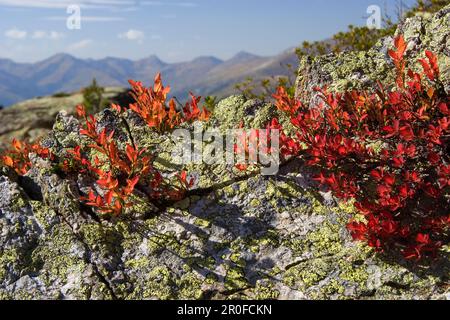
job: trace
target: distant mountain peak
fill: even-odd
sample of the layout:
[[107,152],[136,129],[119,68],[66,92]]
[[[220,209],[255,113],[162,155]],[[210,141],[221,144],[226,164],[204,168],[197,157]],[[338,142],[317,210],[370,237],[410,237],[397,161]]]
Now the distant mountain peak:
[[166,63],[161,60],[157,55],[151,55],[146,58],[144,58],[140,60],[141,62],[144,61],[147,63],[149,63],[155,65],[166,65]]
[[59,53],[57,54],[56,54],[50,57],[49,59],[76,59],[73,55],[66,53]]
[[219,64],[223,62],[223,61],[213,56],[200,56],[191,61],[192,62],[211,62],[217,64]]
[[258,58],[260,58],[260,56],[256,55],[253,54],[245,51],[241,51],[239,52],[233,56],[230,60],[237,61],[243,60],[242,61]]
[[41,64],[44,63],[60,63],[73,61],[77,61],[80,60],[70,54],[64,53],[58,53],[40,62]]
[[66,53],[57,54],[39,62],[26,64],[22,63],[14,63],[8,60],[0,61],[0,104],[9,105],[28,98],[50,95],[56,92],[72,92],[89,85],[94,77],[103,86],[128,86],[128,79],[140,80],[146,83],[151,83],[156,72],[162,72],[163,77],[173,88],[172,94],[182,100],[187,98],[187,92],[192,91],[199,95],[211,95],[224,96],[234,93],[234,84],[240,82],[246,77],[260,77],[285,74],[287,71],[280,67],[281,63],[295,64],[297,58],[295,54],[283,54],[272,57],[261,57],[242,50],[229,60],[223,61],[213,56],[201,56],[191,61],[172,63],[162,61],[158,56],[154,55],[138,60],[132,60],[121,58],[107,57],[99,60],[78,58]]

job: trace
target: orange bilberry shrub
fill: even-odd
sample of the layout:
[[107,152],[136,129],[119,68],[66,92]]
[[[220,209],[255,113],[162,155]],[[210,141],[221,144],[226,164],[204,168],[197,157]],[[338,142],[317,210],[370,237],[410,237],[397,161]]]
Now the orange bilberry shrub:
[[191,102],[186,103],[182,111],[177,111],[175,100],[171,99],[167,104],[167,96],[170,91],[170,87],[164,87],[162,83],[161,75],[157,74],[154,81],[154,86],[149,88],[145,88],[142,83],[131,80],[129,82],[132,87],[132,96],[136,102],[130,105],[130,109],[139,115],[146,122],[149,127],[154,128],[160,132],[170,130],[184,122],[191,122],[197,120],[204,121],[208,120],[210,114],[205,108],[201,111],[198,105],[200,98],[191,94]]
[[42,158],[46,159],[50,159],[54,158],[48,148],[44,148],[38,143],[32,144],[13,139],[11,144],[12,148],[8,150],[2,155],[0,157],[1,162],[6,166],[12,168],[16,173],[20,175],[24,175],[28,172],[32,165],[29,155],[33,153]]

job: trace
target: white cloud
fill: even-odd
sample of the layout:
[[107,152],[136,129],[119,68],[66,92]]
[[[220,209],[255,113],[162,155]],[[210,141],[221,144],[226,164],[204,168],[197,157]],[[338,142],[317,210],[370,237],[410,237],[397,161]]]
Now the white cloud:
[[139,30],[131,29],[127,31],[127,32],[119,34],[118,37],[121,39],[126,39],[128,40],[142,42],[145,37],[145,33]]
[[36,30],[32,35],[32,38],[35,39],[43,39],[58,40],[64,37],[64,34],[56,31],[50,31],[48,32],[40,30]]
[[65,34],[54,31],[51,31],[48,36],[49,36],[49,38],[53,40],[57,40],[63,38]]
[[0,0],[0,6],[14,7],[58,9],[64,9],[73,4],[77,4],[82,8],[92,8],[121,9],[126,9],[130,7],[134,8],[140,5],[161,6],[191,7],[196,7],[199,5],[195,2],[181,1],[150,1],[128,0],[53,0]]
[[[81,22],[112,22],[121,21],[125,20],[125,19],[121,17],[105,16],[86,16],[82,15],[81,18]],[[44,20],[53,21],[65,21],[67,20],[67,16],[51,16],[49,17],[45,17]]]
[[8,30],[5,32],[5,36],[12,39],[25,39],[27,36],[27,31],[16,29],[18,28],[15,28]]
[[33,39],[42,39],[46,38],[47,34],[45,31],[42,31],[38,30],[40,31],[35,31],[32,36]]
[[93,41],[90,39],[85,39],[78,42],[72,44],[67,48],[69,52],[70,51],[75,51],[83,49],[87,47],[92,44]]
[[75,3],[76,4],[83,8],[113,8],[117,7],[134,5],[137,1],[127,0],[79,0],[75,1],[71,0],[0,0],[0,6],[19,7],[45,8],[54,9],[64,9],[71,5]]

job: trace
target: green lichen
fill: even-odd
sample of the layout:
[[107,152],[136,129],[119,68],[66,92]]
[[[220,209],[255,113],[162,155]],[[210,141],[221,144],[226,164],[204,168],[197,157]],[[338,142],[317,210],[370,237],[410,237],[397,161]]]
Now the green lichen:
[[50,223],[50,221],[54,220],[57,216],[56,212],[52,209],[46,206],[41,202],[37,201],[30,201],[31,205],[33,209],[34,216],[35,216],[39,224],[44,230],[49,231],[51,230],[52,226]]
[[278,290],[274,289],[274,285],[271,283],[264,283],[263,281],[259,281],[255,287],[252,291],[253,295],[251,297],[257,300],[276,300],[280,296],[280,292]]
[[56,278],[65,282],[69,273],[73,272],[77,272],[81,273],[86,267],[86,263],[82,258],[75,256],[71,253],[74,245],[77,245],[73,233],[68,228],[58,227],[53,230],[51,235],[47,236],[47,240],[50,245],[46,246],[40,246],[33,252],[32,257],[33,262],[32,266],[43,271],[42,272],[41,276],[43,280],[48,286]]
[[328,284],[320,288],[320,292],[325,296],[323,297],[330,297],[334,295],[336,295],[336,299],[341,298],[343,298],[343,293],[344,295],[345,290],[344,286],[338,281],[334,279],[332,279]]
[[165,300],[173,299],[175,297],[175,293],[176,283],[174,282],[174,278],[170,271],[167,267],[155,267],[149,274],[144,290],[139,298],[145,299],[154,298]]
[[261,201],[257,199],[254,199],[250,201],[250,206],[255,207],[257,207],[261,205]]
[[242,268],[238,267],[229,267],[226,274],[225,281],[225,288],[228,290],[233,290],[247,288],[249,285],[247,280],[245,277],[245,272]]
[[364,265],[360,266],[356,266],[351,264],[348,262],[341,260],[339,263],[340,270],[340,274],[339,275],[340,279],[355,283],[359,285],[361,287],[365,287],[369,278],[369,275],[367,271],[367,267]]
[[184,275],[176,281],[176,288],[177,286],[176,293],[178,299],[200,299],[203,293],[202,288],[203,280],[196,275],[192,272]]
[[325,255],[339,254],[342,250],[342,242],[339,236],[339,233],[341,226],[337,225],[334,225],[330,223],[327,223],[317,231],[312,232],[307,236],[306,241],[308,241],[310,245],[315,257],[319,257]]
[[203,228],[209,228],[211,224],[211,221],[205,219],[197,218],[196,218],[194,222],[195,225]]
[[3,248],[0,252],[0,279],[5,279],[8,269],[13,266],[19,261],[20,255],[16,249],[9,249],[3,250]]
[[287,285],[291,287],[300,287],[304,290],[317,285],[321,281],[326,278],[328,274],[332,271],[333,267],[329,259],[320,258],[318,259],[314,259],[308,262],[305,262],[293,267],[286,271],[283,275],[283,282]]
[[230,261],[231,261],[237,266],[242,267],[242,268],[246,266],[246,264],[245,260],[241,258],[241,254],[240,252],[236,252],[230,255]]
[[135,269],[140,269],[145,268],[149,265],[149,261],[148,258],[144,257],[142,257],[140,258],[132,259],[128,260],[125,262],[125,266],[128,268]]
[[230,198],[234,196],[236,193],[236,192],[233,187],[232,185],[230,186],[228,186],[223,189],[223,191],[226,195],[226,196]]

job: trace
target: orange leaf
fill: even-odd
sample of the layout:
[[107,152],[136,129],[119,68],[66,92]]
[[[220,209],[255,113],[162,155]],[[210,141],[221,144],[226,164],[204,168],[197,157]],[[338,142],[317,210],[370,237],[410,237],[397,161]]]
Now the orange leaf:
[[15,166],[14,165],[14,162],[12,158],[9,156],[4,156],[3,155],[2,160],[6,166],[11,167]]
[[395,39],[395,46],[397,49],[397,55],[399,58],[403,57],[407,47],[407,45],[405,41],[403,36],[401,35]]

